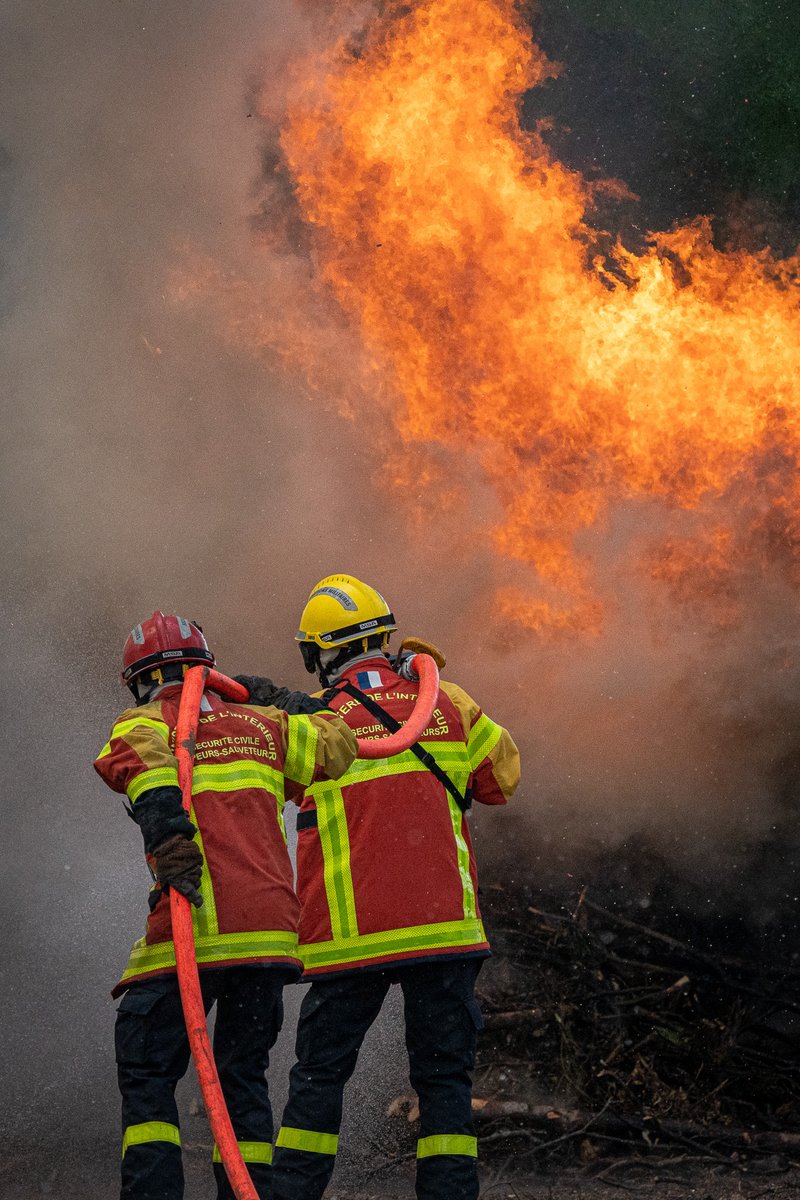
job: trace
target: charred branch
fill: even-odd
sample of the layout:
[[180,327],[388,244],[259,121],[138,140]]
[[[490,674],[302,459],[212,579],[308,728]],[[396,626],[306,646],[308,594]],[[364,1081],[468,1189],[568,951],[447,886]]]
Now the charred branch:
[[782,1163],[800,1162],[800,1015],[796,960],[783,962],[752,939],[731,950],[729,940],[716,954],[713,934],[699,922],[696,935],[685,915],[671,924],[669,912],[648,911],[646,920],[598,902],[585,890],[567,904],[552,897],[511,895],[500,888],[490,892],[487,907],[496,956],[481,981],[487,1021],[479,1052],[475,1117],[483,1142],[505,1150],[517,1144],[522,1155],[564,1154],[572,1147],[577,1157],[596,1156],[606,1167],[609,1147],[628,1146],[630,1154],[690,1154],[729,1166],[774,1156]]

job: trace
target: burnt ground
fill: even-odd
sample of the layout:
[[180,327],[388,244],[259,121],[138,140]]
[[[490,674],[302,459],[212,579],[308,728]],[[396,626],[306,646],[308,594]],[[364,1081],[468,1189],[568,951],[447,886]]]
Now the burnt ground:
[[[739,1177],[723,1179],[706,1170],[687,1169],[683,1174],[676,1169],[671,1175],[663,1174],[637,1178],[635,1172],[618,1177],[613,1183],[590,1178],[578,1172],[566,1170],[556,1175],[520,1176],[493,1183],[490,1175],[483,1180],[481,1200],[599,1200],[616,1196],[645,1200],[656,1196],[665,1200],[734,1200],[770,1197],[774,1200],[796,1200],[800,1186],[800,1172],[777,1181]],[[404,1194],[413,1197],[412,1190]]]
[[[678,1160],[657,1165],[623,1160],[600,1178],[584,1167],[569,1166],[517,1173],[513,1158],[501,1165],[483,1169],[481,1200],[611,1200],[624,1197],[641,1200],[657,1197],[661,1200],[756,1200],[767,1197],[773,1200],[796,1200],[800,1194],[800,1170],[788,1169],[772,1175],[776,1164],[764,1164],[757,1170],[733,1170]],[[0,1159],[0,1197],[4,1200],[35,1200],[50,1196],[66,1200],[108,1200],[117,1195],[117,1161],[109,1146],[74,1146],[66,1147],[13,1148]],[[413,1200],[413,1164],[409,1161],[374,1179],[374,1164],[364,1162],[351,1178],[331,1187],[325,1200]],[[209,1168],[210,1145],[190,1143],[186,1150],[187,1200],[214,1200],[215,1192]]]

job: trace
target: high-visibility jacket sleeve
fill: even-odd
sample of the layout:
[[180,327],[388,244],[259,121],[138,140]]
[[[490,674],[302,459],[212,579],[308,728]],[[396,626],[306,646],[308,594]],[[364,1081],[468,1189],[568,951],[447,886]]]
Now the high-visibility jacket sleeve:
[[[343,720],[329,710],[308,714],[291,715],[280,709],[263,707],[260,711],[280,727],[284,753],[284,774],[288,784],[298,784],[301,789],[321,780],[337,779],[347,771],[357,755],[357,739]],[[289,786],[286,793],[288,798],[295,800],[295,790]]]
[[323,711],[310,715],[307,719],[313,723],[317,729],[316,770],[313,782],[323,779],[338,779],[348,770],[357,756],[358,748],[356,735],[340,717],[329,711]]
[[130,812],[142,832],[146,852],[151,853],[161,842],[178,833],[191,838],[196,830],[184,811],[177,773],[177,761],[169,746],[170,726],[163,720],[160,706],[155,704],[125,711],[113,727],[110,737],[94,764],[96,770],[112,790],[127,795],[131,805]]
[[440,686],[456,708],[462,721],[472,773],[472,795],[476,801],[486,804],[504,804],[513,794],[520,780],[520,762],[519,751],[510,734],[501,726],[490,719],[464,690],[450,682],[441,681]]
[[163,719],[160,705],[156,703],[125,711],[114,724],[108,741],[94,762],[94,768],[112,790],[126,795],[133,806],[143,793],[154,788],[178,787],[177,761],[170,745],[170,727]]

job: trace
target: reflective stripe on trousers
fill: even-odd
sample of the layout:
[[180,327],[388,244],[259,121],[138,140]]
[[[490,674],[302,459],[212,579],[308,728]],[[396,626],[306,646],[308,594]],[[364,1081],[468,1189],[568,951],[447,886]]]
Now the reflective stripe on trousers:
[[411,1082],[419,1096],[421,1128],[417,1164],[417,1194],[420,1200],[476,1200],[478,1195],[477,1148],[471,1114],[471,1076],[478,1030],[482,1022],[474,996],[474,983],[482,960],[461,959],[445,962],[430,960],[415,966],[397,965],[383,971],[358,970],[332,978],[314,978],[301,1006],[296,1045],[297,1062],[291,1071],[289,1096],[273,1160],[274,1200],[320,1200],[333,1172],[342,1112],[343,1090],[354,1069],[363,1038],[377,1016],[391,984],[397,981],[403,990]]
[[[118,1071],[123,1117],[122,1200],[182,1200],[184,1185],[178,1114],[174,1095],[176,1085],[187,1069],[189,1050],[176,977],[171,975],[132,985],[120,1002],[115,1033]],[[200,973],[206,1012],[217,1002],[214,1049],[221,1082],[235,1132],[259,1198],[271,1197],[270,1181],[273,1126],[265,1075],[269,1054],[281,1025],[284,974],[278,967],[231,967]],[[220,1199],[231,1200],[234,1196],[216,1152],[213,1167]]]
[[309,1130],[299,1129],[283,1125],[280,1130],[276,1142],[276,1146],[310,1153],[335,1156],[338,1148],[338,1135]]
[[420,1138],[417,1144],[417,1159],[443,1155],[458,1155],[477,1158],[477,1138],[472,1136],[453,1134],[438,1134]]
[[122,1155],[123,1159],[130,1146],[142,1145],[152,1142],[165,1142],[180,1146],[181,1142],[180,1132],[177,1126],[166,1122],[152,1121],[128,1126],[124,1129],[122,1144]]

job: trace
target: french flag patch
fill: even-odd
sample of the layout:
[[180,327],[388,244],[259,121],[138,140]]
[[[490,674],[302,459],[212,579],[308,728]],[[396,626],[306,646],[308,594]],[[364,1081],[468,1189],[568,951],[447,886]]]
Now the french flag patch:
[[362,671],[357,673],[357,685],[361,691],[364,691],[382,688],[382,681],[380,671]]

